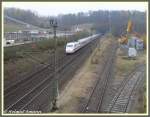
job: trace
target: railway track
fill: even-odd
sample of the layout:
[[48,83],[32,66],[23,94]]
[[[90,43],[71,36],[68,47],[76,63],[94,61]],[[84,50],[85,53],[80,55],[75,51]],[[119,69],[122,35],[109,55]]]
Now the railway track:
[[106,52],[107,56],[107,60],[106,58],[103,64],[104,66],[104,67],[100,74],[101,75],[94,87],[90,95],[89,99],[85,105],[83,105],[83,110],[81,110],[81,112],[86,113],[100,112],[98,111],[100,110],[103,99],[103,97],[105,93],[105,91],[107,87],[108,82],[111,77],[111,71],[112,69],[115,56],[115,53],[117,48],[117,44],[115,43],[114,43],[108,48],[109,52]]
[[[45,71],[42,71],[38,73],[38,76],[35,75],[37,75],[35,72],[34,76],[33,74],[34,78],[30,78],[29,76],[28,80],[25,81],[27,82],[20,83],[20,86],[15,85],[12,91],[10,88],[6,90],[4,97],[4,103],[5,107],[4,107],[6,111],[13,110],[21,110],[27,107],[28,107],[29,104],[42,93],[45,91],[46,87],[47,87],[53,84],[53,81],[56,79],[53,79],[53,72],[50,72],[50,69],[46,69],[50,66],[46,66]],[[60,59],[63,61],[63,65],[57,69],[57,72],[59,72],[61,71],[70,64],[74,61],[75,61],[77,57],[81,56],[82,54],[85,55],[86,53],[86,51],[89,45],[91,45],[93,42],[84,47],[76,53],[70,56],[68,56],[64,55],[64,57]],[[41,72],[41,76],[40,74]],[[45,75],[46,73],[46,77]]]
[[[4,96],[5,108],[7,108],[10,103],[15,102],[18,98],[22,98],[21,97],[32,89],[32,87],[35,87],[39,82],[43,80],[53,72],[53,66],[52,62],[54,61],[51,61],[51,63],[31,74],[19,82],[18,82],[14,85],[4,90]],[[54,58],[52,57],[51,57],[52,59]],[[60,59],[62,59],[61,57]],[[14,96],[16,97],[13,97]]]
[[[38,73],[42,72],[43,71],[48,68],[52,67],[54,59],[54,51],[48,51],[47,54],[50,55],[46,57],[48,58],[44,61],[39,60],[39,58],[36,58],[30,54],[34,53],[32,54],[40,53],[38,52],[27,52],[23,54],[28,54],[26,55],[30,57],[25,61],[30,62],[36,62],[37,66],[34,67],[33,70],[30,71],[30,72],[23,74],[20,75],[15,77],[14,78],[9,80],[11,83],[10,83],[6,81],[4,83],[4,92],[9,92],[7,91],[12,90],[12,87],[15,88],[15,86],[19,86],[19,84],[23,84],[22,83],[27,81],[30,78]],[[58,51],[59,55],[62,55],[58,58],[61,59],[62,59],[61,56],[62,58],[65,54],[64,55],[64,51],[63,49],[65,48],[59,48]],[[63,52],[61,51],[59,50],[63,50]]]
[[136,88],[136,87],[140,82],[142,79],[144,75],[144,67],[142,64],[141,66],[134,70],[135,71],[131,73],[129,77],[123,80],[115,94],[115,95],[112,100],[108,107],[105,111],[105,112],[112,113],[123,113],[127,112],[129,103],[132,97],[132,94]]
[[[66,67],[65,70],[64,70],[60,73],[61,79],[60,78],[59,82],[60,80],[59,85],[61,88],[66,82],[67,79],[68,81],[67,77],[70,78],[67,76],[72,76],[73,71],[77,69],[75,68],[77,68],[83,63],[83,59],[84,61],[86,56],[87,58],[87,54],[89,54],[90,50],[86,51],[85,53],[85,51],[83,52],[84,56],[81,56],[79,60],[80,60],[80,62],[74,61],[69,64],[69,67]],[[38,99],[36,98],[41,99],[43,95],[46,95],[42,92],[50,92],[51,86],[52,83],[53,85],[52,81],[51,84],[46,84],[48,85],[44,87],[42,91],[40,91],[32,100],[31,99],[29,103],[25,105],[26,106],[21,109],[25,109],[26,111],[26,109],[31,107],[33,103],[36,104],[37,104],[36,100]],[[47,96],[48,97],[47,100],[43,99],[43,104],[40,104],[40,111],[42,108],[42,112],[44,112],[44,108],[43,110],[44,107],[45,109],[44,104],[48,102],[49,97]],[[65,75],[64,77],[62,76],[64,73]],[[75,58],[77,59],[80,57]],[[79,63],[81,64],[76,64]]]

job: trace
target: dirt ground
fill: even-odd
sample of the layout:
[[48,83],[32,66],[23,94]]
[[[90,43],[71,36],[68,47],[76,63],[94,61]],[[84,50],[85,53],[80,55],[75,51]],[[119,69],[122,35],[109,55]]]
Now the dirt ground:
[[71,81],[68,83],[64,89],[60,94],[58,104],[59,106],[59,110],[55,113],[76,113],[79,111],[79,107],[82,105],[81,102],[82,101],[88,99],[90,93],[94,85],[99,77],[99,75],[98,73],[100,69],[101,64],[101,60],[100,59],[104,50],[106,49],[111,42],[111,40],[106,37],[103,37],[100,42],[101,45],[98,44],[98,47],[96,48],[91,56],[85,63],[76,73],[73,77]]

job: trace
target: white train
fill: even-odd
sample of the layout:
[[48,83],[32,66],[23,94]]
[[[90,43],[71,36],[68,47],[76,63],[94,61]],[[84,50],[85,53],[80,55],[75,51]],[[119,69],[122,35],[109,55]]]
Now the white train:
[[71,54],[75,52],[89,43],[93,40],[100,36],[100,34],[96,34],[91,36],[90,36],[79,40],[75,42],[70,42],[66,44],[66,49],[65,50],[66,54]]

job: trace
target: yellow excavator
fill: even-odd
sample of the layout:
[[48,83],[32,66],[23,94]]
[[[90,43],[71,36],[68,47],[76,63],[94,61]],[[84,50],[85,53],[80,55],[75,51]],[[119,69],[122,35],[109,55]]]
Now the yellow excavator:
[[128,23],[126,33],[125,35],[121,35],[121,36],[118,40],[119,44],[126,45],[127,45],[128,41],[129,40],[131,36],[138,37],[138,39],[140,39],[144,40],[142,39],[140,34],[134,31],[133,30],[133,23],[131,19],[127,21],[129,22]]
[[134,31],[133,30],[133,24],[132,20],[128,20],[127,28],[126,30],[126,34],[122,35],[121,36],[118,40],[118,41],[120,45],[120,49],[121,47],[122,52],[124,52],[124,54],[128,54],[128,57],[135,57],[137,56],[136,52],[137,54],[137,50],[143,50],[141,49],[146,48],[146,42],[145,40],[147,39],[144,40],[140,34]]
[[128,23],[126,32],[128,32],[124,35],[121,35],[121,38],[118,39],[118,41],[121,45],[122,44],[126,45],[128,42],[129,35],[132,33],[133,28],[133,24],[131,20],[129,20]]

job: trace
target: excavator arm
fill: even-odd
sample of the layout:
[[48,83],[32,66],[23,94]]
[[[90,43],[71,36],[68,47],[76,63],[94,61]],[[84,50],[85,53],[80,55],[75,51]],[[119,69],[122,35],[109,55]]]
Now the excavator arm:
[[133,24],[131,20],[128,21],[127,30],[126,29],[127,33],[125,36],[121,36],[120,40],[119,38],[118,41],[121,45],[122,44],[127,44],[128,42],[128,34],[132,32],[132,30]]

